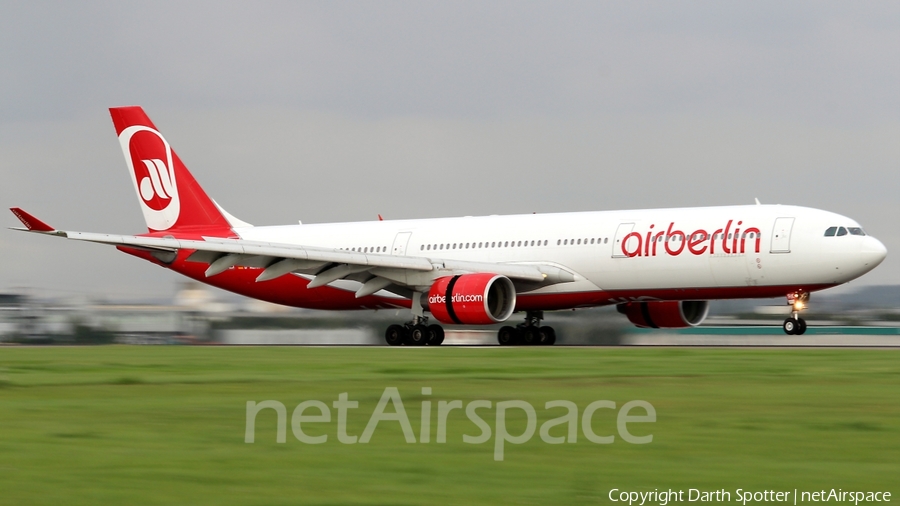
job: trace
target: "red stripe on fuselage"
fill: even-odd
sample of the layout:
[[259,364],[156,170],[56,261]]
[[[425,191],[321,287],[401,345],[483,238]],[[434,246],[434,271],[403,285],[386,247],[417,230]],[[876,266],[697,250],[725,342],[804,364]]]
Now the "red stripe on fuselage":
[[[309,281],[299,276],[287,275],[268,281],[255,282],[262,270],[258,268],[233,268],[211,277],[204,276],[208,265],[200,262],[190,262],[184,261],[191,252],[181,251],[175,261],[167,265],[154,258],[149,252],[120,246],[119,250],[168,268],[203,283],[249,297],[283,305],[302,308],[330,310],[352,310],[412,307],[409,299],[369,296],[357,299],[353,292],[328,286],[311,289],[307,288]],[[517,295],[516,311],[535,310],[556,310],[602,306],[634,301],[667,300],[705,300],[782,297],[789,293],[818,291],[838,285],[832,284],[664,289],[621,290],[536,294],[525,293]]]
[[634,301],[668,300],[672,301],[689,300],[712,300],[785,297],[788,293],[817,291],[837,286],[837,282],[832,284],[728,287],[669,289],[643,289],[541,294],[517,294],[516,310],[553,310],[602,306]]

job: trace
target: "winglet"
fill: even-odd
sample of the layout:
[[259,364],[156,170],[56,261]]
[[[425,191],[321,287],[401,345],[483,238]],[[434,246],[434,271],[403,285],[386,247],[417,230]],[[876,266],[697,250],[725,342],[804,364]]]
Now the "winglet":
[[28,231],[43,232],[54,232],[55,229],[32,215],[28,213],[20,208],[15,207],[10,209],[15,216],[27,227]]

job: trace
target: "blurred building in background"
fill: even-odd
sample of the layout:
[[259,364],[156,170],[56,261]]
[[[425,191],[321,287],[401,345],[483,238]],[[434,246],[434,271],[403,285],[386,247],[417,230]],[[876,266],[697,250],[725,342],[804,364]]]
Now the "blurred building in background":
[[[74,300],[41,298],[22,291],[0,293],[0,342],[28,344],[216,344],[251,345],[382,345],[384,328],[407,316],[403,310],[329,312],[290,308],[213,291],[198,283],[182,284],[170,303]],[[783,300],[742,300],[713,302],[710,316],[700,327],[674,330],[637,329],[611,307],[545,313],[546,321],[557,329],[559,345],[746,345],[781,346],[826,345],[900,346],[900,286],[870,286],[851,291],[815,294],[811,307],[804,315],[811,327],[804,336],[785,336],[779,326],[790,310]],[[496,328],[447,327],[445,344],[496,344]],[[510,322],[517,323],[518,315],[514,315]]]

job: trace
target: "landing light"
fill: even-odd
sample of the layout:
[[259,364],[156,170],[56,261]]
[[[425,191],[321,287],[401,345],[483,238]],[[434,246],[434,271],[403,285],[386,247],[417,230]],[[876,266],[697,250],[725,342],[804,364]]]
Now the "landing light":
[[793,305],[794,310],[798,310],[796,311],[803,310],[804,306],[803,302],[798,300]]

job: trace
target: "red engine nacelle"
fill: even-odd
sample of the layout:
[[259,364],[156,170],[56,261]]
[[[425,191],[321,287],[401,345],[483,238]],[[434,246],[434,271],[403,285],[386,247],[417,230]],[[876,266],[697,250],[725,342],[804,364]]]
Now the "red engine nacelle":
[[707,316],[709,309],[709,301],[652,301],[648,302],[633,302],[617,305],[618,312],[625,314],[635,326],[648,328],[685,328],[699,325]]
[[439,278],[433,284],[428,294],[428,307],[433,316],[440,322],[450,324],[491,324],[505,321],[513,312],[516,300],[516,293],[512,282],[505,276],[487,273],[478,273]]

